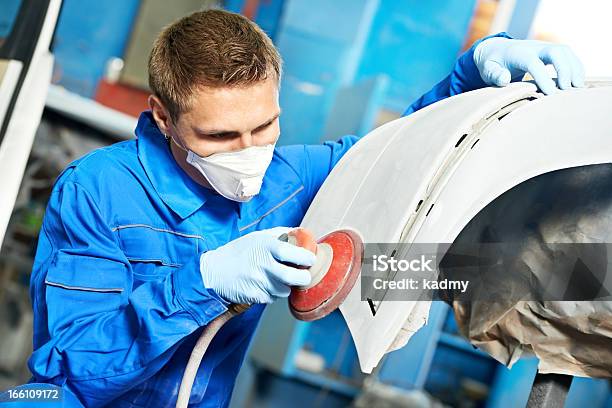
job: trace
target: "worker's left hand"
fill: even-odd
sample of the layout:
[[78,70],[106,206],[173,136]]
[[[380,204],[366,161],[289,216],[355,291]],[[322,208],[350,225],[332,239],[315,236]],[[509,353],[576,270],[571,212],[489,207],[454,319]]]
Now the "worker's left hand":
[[526,73],[530,74],[534,79],[538,87],[547,95],[557,92],[557,87],[544,66],[552,63],[557,73],[558,84],[561,89],[584,86],[584,70],[582,64],[568,46],[540,41],[530,40],[520,40],[496,37],[483,40],[476,48],[474,52],[474,61],[484,82],[490,85],[505,86],[512,80],[520,78]]

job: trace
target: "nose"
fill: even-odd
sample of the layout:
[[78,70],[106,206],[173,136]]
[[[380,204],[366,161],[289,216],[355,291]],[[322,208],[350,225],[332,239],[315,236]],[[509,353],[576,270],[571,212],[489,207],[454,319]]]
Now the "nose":
[[242,149],[247,148],[253,146],[253,140],[252,133],[250,132],[244,132],[240,137],[240,148]]

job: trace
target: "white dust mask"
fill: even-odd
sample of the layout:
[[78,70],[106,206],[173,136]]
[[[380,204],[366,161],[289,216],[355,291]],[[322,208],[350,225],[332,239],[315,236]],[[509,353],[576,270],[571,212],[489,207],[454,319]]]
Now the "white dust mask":
[[218,193],[230,200],[242,202],[248,201],[259,193],[265,173],[272,159],[274,150],[274,143],[263,146],[253,146],[237,151],[216,153],[206,157],[199,156],[190,150],[187,150],[187,162],[198,170]]

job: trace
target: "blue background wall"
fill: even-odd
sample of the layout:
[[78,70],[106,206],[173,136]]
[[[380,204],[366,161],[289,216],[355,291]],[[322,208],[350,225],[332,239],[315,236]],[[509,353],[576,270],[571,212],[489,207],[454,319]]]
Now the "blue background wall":
[[112,57],[122,57],[132,29],[132,25],[137,13],[140,0],[64,0],[56,31],[53,50],[56,60],[54,72],[54,81],[72,91],[87,97],[92,97],[104,72],[107,61]]
[[399,112],[404,110],[408,103],[416,99],[449,73],[462,47],[475,6],[475,0],[439,0],[434,2],[414,0],[390,1],[382,0],[372,27],[358,73],[357,80],[379,74],[386,74],[390,79],[389,89],[383,105],[387,108]]
[[[283,144],[302,143],[315,143],[328,139],[335,139],[346,133],[362,135],[372,128],[379,110],[384,108],[398,113],[447,74],[451,69],[463,43],[474,8],[475,0],[441,0],[436,2],[381,0],[263,0],[257,9],[255,20],[273,38],[285,62],[281,91]],[[123,56],[141,0],[108,0],[103,2],[91,0],[65,0],[58,25],[55,43],[56,64],[54,82],[82,95],[92,97],[109,58]],[[224,3],[228,10],[240,12],[244,6],[244,0],[229,0]]]

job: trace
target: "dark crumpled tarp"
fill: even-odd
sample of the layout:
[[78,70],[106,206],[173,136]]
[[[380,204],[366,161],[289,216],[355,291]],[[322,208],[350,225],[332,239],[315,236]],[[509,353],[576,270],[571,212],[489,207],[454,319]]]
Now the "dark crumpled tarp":
[[[471,290],[465,295],[445,294],[446,299],[453,307],[460,332],[479,348],[509,367],[526,353],[533,353],[540,359],[539,372],[592,377],[612,377],[612,296],[612,206],[612,164],[601,164],[561,170],[536,177],[523,183],[500,196],[474,217],[457,238],[440,264],[440,278],[469,279]],[[461,256],[449,256],[467,252],[478,253],[480,261],[461,262]]]

